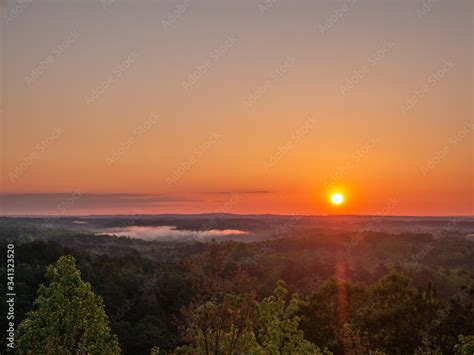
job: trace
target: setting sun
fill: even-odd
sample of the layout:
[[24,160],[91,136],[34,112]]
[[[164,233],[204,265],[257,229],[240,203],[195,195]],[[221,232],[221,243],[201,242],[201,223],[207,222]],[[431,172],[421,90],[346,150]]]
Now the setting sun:
[[343,195],[340,193],[334,193],[331,197],[331,202],[336,205],[339,205],[343,203],[344,199]]

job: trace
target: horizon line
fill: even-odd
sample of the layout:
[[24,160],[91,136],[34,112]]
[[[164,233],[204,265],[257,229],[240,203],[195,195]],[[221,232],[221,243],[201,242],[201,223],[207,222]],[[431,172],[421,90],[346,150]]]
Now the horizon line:
[[64,218],[71,218],[76,217],[80,218],[93,217],[113,217],[136,216],[148,217],[157,216],[196,216],[213,215],[234,216],[261,217],[265,216],[274,217],[349,217],[366,217],[389,218],[474,218],[474,215],[403,215],[389,214],[385,215],[373,214],[288,214],[266,213],[230,213],[208,212],[203,212],[201,213],[160,213],[156,214],[152,213],[141,213],[137,214],[133,213],[125,214],[126,213],[110,214],[41,214],[0,214],[0,218],[43,218],[47,217]]

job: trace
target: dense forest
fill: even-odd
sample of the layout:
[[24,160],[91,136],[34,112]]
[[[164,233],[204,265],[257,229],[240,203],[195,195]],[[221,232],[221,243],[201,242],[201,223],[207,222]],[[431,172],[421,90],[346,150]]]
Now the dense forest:
[[[41,316],[42,307],[54,292],[63,292],[57,276],[66,269],[77,278],[78,291],[90,298],[99,315],[103,307],[104,336],[117,337],[117,347],[95,353],[117,352],[118,346],[123,354],[239,354],[248,353],[289,354],[307,353],[364,354],[474,354],[474,242],[464,234],[451,230],[439,235],[431,233],[390,233],[378,231],[351,232],[347,231],[321,230],[305,233],[288,233],[285,237],[245,243],[230,241],[148,241],[99,235],[60,228],[50,228],[44,230],[4,223],[0,228],[2,259],[6,254],[7,243],[14,243],[16,259],[15,287],[17,295],[15,317],[19,347],[16,352],[23,353],[26,337]],[[6,280],[5,260],[3,259],[0,278]],[[1,313],[6,314],[6,302],[1,302]],[[1,317],[2,329],[7,329],[6,318]],[[61,256],[73,256],[67,261],[58,262]],[[0,346],[5,350],[6,338],[2,337]]]

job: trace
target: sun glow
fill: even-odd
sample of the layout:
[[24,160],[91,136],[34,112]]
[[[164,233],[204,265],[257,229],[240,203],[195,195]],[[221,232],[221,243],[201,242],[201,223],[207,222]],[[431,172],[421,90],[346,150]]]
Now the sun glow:
[[336,205],[338,205],[342,204],[344,200],[344,196],[340,193],[333,193],[331,197],[331,202]]

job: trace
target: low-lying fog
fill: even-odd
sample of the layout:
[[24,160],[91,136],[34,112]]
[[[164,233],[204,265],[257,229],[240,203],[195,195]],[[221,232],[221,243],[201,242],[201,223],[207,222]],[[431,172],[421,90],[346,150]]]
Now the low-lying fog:
[[109,235],[122,236],[147,240],[159,240],[166,241],[177,240],[181,241],[188,240],[207,240],[220,237],[228,236],[245,235],[249,233],[239,230],[228,229],[226,230],[219,230],[215,229],[203,231],[189,230],[180,230],[176,229],[176,226],[127,226],[129,227],[113,228],[108,228],[95,235]]

